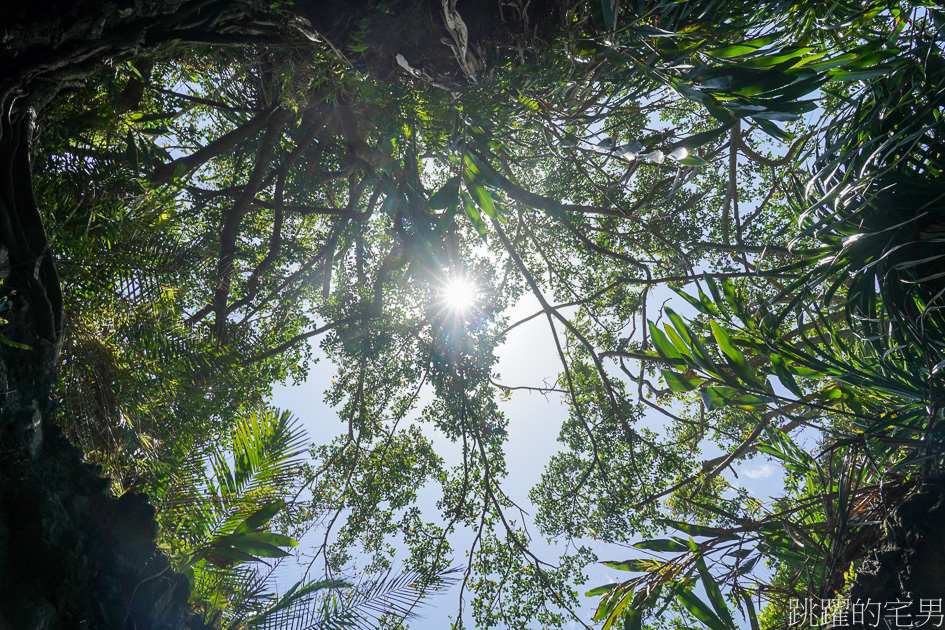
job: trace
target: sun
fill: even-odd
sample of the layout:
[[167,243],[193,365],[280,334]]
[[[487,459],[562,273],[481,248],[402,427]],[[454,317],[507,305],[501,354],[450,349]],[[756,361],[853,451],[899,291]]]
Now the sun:
[[463,311],[467,310],[474,305],[477,299],[477,293],[476,284],[465,278],[453,278],[446,283],[441,294],[441,298],[444,304],[453,311]]

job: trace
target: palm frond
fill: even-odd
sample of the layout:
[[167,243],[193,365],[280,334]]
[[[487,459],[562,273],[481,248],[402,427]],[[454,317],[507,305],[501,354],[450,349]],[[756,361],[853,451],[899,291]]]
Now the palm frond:
[[274,500],[285,498],[305,451],[306,437],[297,420],[288,412],[271,409],[263,409],[239,418],[233,427],[229,449],[216,444],[206,446],[191,457],[192,464],[174,471],[160,504],[176,522],[179,531],[192,540],[207,540],[210,535],[226,535],[253,511]]
[[[432,576],[416,571],[395,574],[390,571],[379,578],[354,586],[336,581],[311,583],[307,585],[297,584],[275,601],[269,609],[249,621],[247,626],[263,630],[333,630],[345,628],[368,630],[378,627],[382,619],[396,618],[402,621],[416,618],[418,608],[427,604],[424,600],[433,593],[447,589],[459,580],[459,568],[450,568]],[[348,587],[341,591],[336,591],[341,586]],[[322,593],[326,589],[335,589],[328,593]]]

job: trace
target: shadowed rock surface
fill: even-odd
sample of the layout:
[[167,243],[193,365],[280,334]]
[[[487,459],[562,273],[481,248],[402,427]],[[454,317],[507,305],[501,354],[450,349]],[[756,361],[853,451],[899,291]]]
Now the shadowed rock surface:
[[[937,477],[927,481],[919,491],[895,509],[885,524],[887,535],[883,547],[864,561],[850,590],[850,601],[911,602],[910,607],[902,610],[903,617],[906,613],[919,623],[927,617],[920,609],[921,600],[928,600],[941,603],[945,593],[945,478]],[[851,626],[857,628],[875,627],[870,619],[864,624]]]

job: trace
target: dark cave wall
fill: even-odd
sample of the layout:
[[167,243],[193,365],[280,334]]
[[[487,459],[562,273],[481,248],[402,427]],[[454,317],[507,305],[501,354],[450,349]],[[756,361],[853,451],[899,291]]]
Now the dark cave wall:
[[186,606],[190,589],[186,578],[170,570],[169,561],[157,550],[154,511],[144,495],[130,493],[116,499],[108,494],[109,481],[100,476],[100,469],[83,462],[81,453],[65,439],[51,419],[53,406],[49,392],[55,375],[55,355],[50,343],[31,334],[27,321],[28,304],[21,304],[21,309],[2,313],[9,323],[1,329],[5,339],[29,344],[29,350],[0,342],[0,592],[0,628],[14,630],[44,630],[79,628],[172,630],[201,627],[188,617]]
[[[850,590],[850,601],[911,602],[910,607],[903,610],[903,616],[907,613],[918,622],[927,617],[920,609],[921,600],[933,600],[939,602],[945,601],[945,476],[928,479],[918,492],[899,505],[885,522],[886,538],[881,548],[870,555],[863,563]],[[867,619],[865,624],[849,626],[858,630],[874,627],[873,620]]]

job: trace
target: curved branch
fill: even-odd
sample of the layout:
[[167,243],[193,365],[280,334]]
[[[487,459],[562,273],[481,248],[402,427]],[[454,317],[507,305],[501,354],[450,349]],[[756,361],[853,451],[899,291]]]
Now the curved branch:
[[231,151],[237,146],[260,131],[268,123],[277,108],[268,108],[255,114],[250,120],[190,154],[159,166],[155,168],[150,177],[150,181],[154,183],[163,183],[169,181],[178,173],[184,173],[191,172],[215,157]]
[[220,230],[220,256],[217,269],[217,287],[211,303],[216,316],[215,333],[218,339],[223,340],[228,314],[227,303],[235,271],[234,262],[237,251],[236,244],[242,219],[248,211],[270,163],[274,149],[280,137],[287,118],[287,113],[283,111],[269,125],[257,154],[254,166],[246,186],[224,218]]

